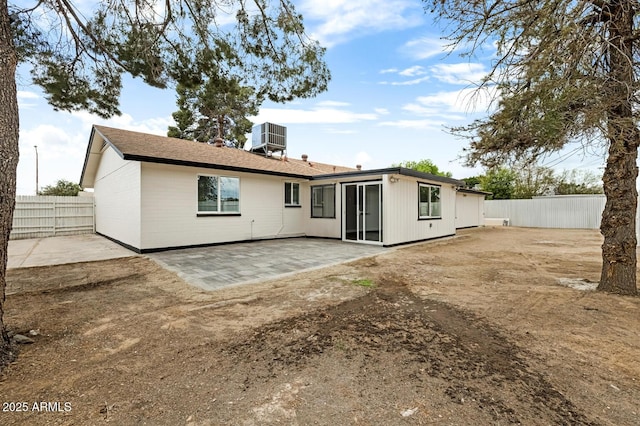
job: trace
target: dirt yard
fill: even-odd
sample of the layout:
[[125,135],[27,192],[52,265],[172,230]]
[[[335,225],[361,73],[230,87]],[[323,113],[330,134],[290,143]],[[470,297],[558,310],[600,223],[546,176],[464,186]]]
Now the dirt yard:
[[48,424],[251,425],[275,424],[308,425],[407,425],[432,424],[455,425],[640,425],[640,298],[607,295],[568,287],[588,287],[599,278],[601,238],[596,231],[570,231],[504,228],[465,230],[454,238],[400,248],[377,257],[255,285],[247,285],[206,293],[190,286],[144,257],[9,271],[6,321],[12,332],[29,336],[36,342],[20,346],[20,356],[0,376],[0,425]]

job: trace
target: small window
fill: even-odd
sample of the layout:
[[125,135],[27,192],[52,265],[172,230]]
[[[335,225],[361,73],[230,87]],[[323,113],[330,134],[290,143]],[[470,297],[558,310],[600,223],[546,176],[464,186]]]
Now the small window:
[[234,177],[214,176],[198,175],[198,213],[240,213],[239,202],[240,191],[239,190],[239,178]]
[[439,186],[430,185],[419,183],[419,218],[422,219],[441,218],[441,211],[440,188]]
[[285,182],[285,206],[300,206],[300,187],[299,183]]
[[312,203],[311,216],[313,218],[335,218],[335,185],[331,185],[311,186]]

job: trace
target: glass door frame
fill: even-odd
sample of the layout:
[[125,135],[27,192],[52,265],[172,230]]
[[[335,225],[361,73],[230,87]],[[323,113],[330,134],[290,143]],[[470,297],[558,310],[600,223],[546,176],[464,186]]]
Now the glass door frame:
[[[383,245],[383,188],[382,181],[379,180],[375,181],[369,181],[342,183],[342,241],[353,242],[376,245]],[[367,226],[368,228],[367,217],[373,213],[368,211],[367,194],[366,187],[377,186],[377,203],[375,203],[378,209],[376,216],[378,221],[377,225],[378,239],[376,240],[367,239]],[[355,211],[347,204],[348,190],[349,187],[355,187]],[[349,224],[351,228],[355,222],[355,238],[352,237],[354,231],[347,228]],[[348,217],[355,214],[355,217]]]

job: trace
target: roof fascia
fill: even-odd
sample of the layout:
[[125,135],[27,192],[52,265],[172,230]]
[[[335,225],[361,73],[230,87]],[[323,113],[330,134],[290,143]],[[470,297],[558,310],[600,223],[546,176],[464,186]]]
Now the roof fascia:
[[95,139],[96,134],[100,135],[104,142],[116,152],[120,157],[124,159],[124,156],[120,150],[106,138],[104,134],[98,130],[94,125],[92,128],[89,139],[86,152],[83,167],[81,174],[79,183],[81,186],[84,179],[87,167],[91,157],[91,153]]
[[81,186],[83,181],[88,162],[89,162],[90,153],[94,138],[94,135],[96,130],[92,125],[92,128],[88,142],[87,146],[87,150],[86,150],[84,163],[79,182]]
[[459,191],[458,192],[470,194],[479,195],[483,195],[485,196],[490,195],[493,193],[489,192],[471,189],[469,188],[461,188],[457,190]]
[[445,183],[453,184],[457,186],[462,186],[464,182],[456,179],[434,175],[401,167],[392,167],[390,168],[368,170],[362,170],[328,174],[311,176],[310,180],[314,180],[345,177],[364,176],[370,175],[391,174],[398,174],[417,178],[427,180]]
[[287,177],[299,179],[310,179],[310,176],[306,175],[295,174],[264,170],[214,164],[170,159],[137,155],[125,154],[122,159],[126,160],[137,161],[150,163],[176,165],[182,166],[197,167],[211,169],[226,170],[231,171],[266,175]]

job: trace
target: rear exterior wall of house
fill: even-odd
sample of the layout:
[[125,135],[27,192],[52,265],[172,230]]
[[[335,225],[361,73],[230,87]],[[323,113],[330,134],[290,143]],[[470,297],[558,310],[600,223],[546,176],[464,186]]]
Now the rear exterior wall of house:
[[[384,175],[383,182],[384,200],[383,198],[384,210],[383,216],[384,222],[384,245],[388,246],[441,237],[455,234],[455,188],[450,184],[413,178],[408,176],[394,176],[394,182],[391,182],[390,175]],[[438,188],[440,201],[440,214],[429,218],[420,217],[420,184],[434,188]]]
[[[221,170],[149,163],[142,163],[142,201],[141,246],[142,250],[222,243],[226,242],[301,236],[305,235],[305,219],[309,214],[308,204],[302,201],[308,197],[308,185],[298,179]],[[239,179],[239,212],[207,213],[198,212],[198,176],[213,176]],[[285,206],[285,182],[299,183],[301,206]]]

